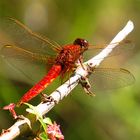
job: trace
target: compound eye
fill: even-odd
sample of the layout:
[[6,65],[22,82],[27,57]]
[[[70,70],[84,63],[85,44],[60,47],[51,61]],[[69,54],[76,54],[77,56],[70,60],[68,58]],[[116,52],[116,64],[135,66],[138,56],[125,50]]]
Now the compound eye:
[[84,45],[82,46],[88,47],[89,46],[88,41],[84,39],[82,44]]
[[87,48],[89,45],[87,40],[78,38],[74,41],[74,43],[72,44],[77,45],[81,45],[79,46],[83,47]]

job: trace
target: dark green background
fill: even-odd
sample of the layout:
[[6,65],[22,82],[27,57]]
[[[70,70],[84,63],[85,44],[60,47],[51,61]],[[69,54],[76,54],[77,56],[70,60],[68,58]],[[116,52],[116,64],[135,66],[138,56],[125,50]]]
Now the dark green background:
[[[90,139],[99,140],[140,140],[140,86],[139,88],[140,76],[139,72],[140,70],[139,64],[140,58],[139,48],[140,42],[139,38],[140,30],[139,26],[140,18],[140,0],[72,0],[71,1],[61,0],[0,0],[0,17],[13,17],[23,22],[35,31],[39,32],[56,41],[60,44],[72,43],[75,38],[80,37],[86,38],[92,44],[96,44],[109,43],[116,33],[126,24],[128,20],[132,20],[136,27],[129,37],[135,44],[134,53],[125,57],[119,57],[120,64],[124,58],[126,63],[122,66],[130,70],[134,74],[136,81],[134,85],[129,87],[118,90],[108,94],[103,92],[99,94],[97,92],[95,97],[91,98],[85,94],[81,94],[81,88],[77,88],[66,98],[52,110],[47,114],[60,125],[66,140],[92,140]],[[8,80],[6,76],[1,76],[0,83],[0,105],[1,107],[12,102],[17,102],[19,98],[32,86],[25,83],[16,81]],[[0,111],[0,129],[6,129],[14,123],[9,113],[5,111]],[[55,82],[48,88],[47,92],[51,93],[59,84]],[[31,102],[35,105],[40,102],[39,96]],[[23,113],[23,109],[18,109],[18,113]],[[2,71],[2,64],[0,67]]]

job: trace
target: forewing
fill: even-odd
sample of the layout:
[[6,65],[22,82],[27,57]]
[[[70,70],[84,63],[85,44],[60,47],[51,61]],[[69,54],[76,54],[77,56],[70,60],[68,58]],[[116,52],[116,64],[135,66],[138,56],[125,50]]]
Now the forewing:
[[49,55],[53,55],[55,54],[54,49],[56,47],[58,47],[58,45],[52,41],[51,41],[47,38],[40,35],[34,32],[29,28],[17,20],[9,18],[5,18],[7,19],[1,19],[0,22],[0,32],[5,38],[6,41],[4,43],[1,39],[0,43],[4,45],[10,44],[11,45],[17,46],[26,50],[27,50],[38,53]]
[[91,56],[95,56],[97,55],[104,49],[111,51],[111,53],[106,57],[110,57],[119,55],[126,54],[132,52],[132,50],[133,50],[135,46],[133,42],[129,40],[124,40],[122,41],[118,43],[119,42],[113,43],[109,45],[116,45],[116,46],[112,51],[112,48],[106,48],[107,47],[109,44],[97,45],[90,45],[89,47],[89,51],[87,51],[88,55],[87,53],[88,57]]
[[119,68],[121,69],[111,68],[98,68],[96,69],[95,69],[93,73],[89,76],[89,81],[91,85],[91,88],[92,92],[100,91],[111,90],[120,88],[133,84],[135,80],[134,76],[127,70],[125,69]]

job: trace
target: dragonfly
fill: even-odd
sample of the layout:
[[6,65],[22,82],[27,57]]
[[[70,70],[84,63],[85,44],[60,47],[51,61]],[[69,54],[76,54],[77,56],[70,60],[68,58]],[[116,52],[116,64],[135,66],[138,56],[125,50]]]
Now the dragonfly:
[[[77,62],[79,62],[82,67],[83,56],[84,52],[86,52],[91,46],[93,49],[102,49],[106,46],[102,47],[96,47],[92,45],[89,44],[87,40],[80,38],[75,39],[75,41],[71,44],[63,45],[61,46],[55,42],[42,35],[40,35],[35,32],[34,32],[28,27],[19,21],[15,19],[11,18],[9,18],[7,24],[6,23],[5,34],[3,36],[5,35],[8,39],[6,41],[2,41],[0,42],[0,46],[2,46],[0,49],[0,55],[4,57],[3,58],[8,60],[9,61],[16,58],[22,61],[24,59],[22,58],[29,60],[27,61],[43,63],[46,65],[52,65],[50,69],[46,75],[29,90],[23,95],[17,104],[19,106],[24,103],[29,101],[39,94],[59,76],[63,79],[65,75],[69,75],[73,71],[75,67]],[[96,84],[97,82],[97,88],[101,89],[108,88],[118,88],[123,87],[129,85],[133,83],[135,79],[133,75],[128,70],[117,68],[95,68],[93,72],[93,77],[91,77],[92,83],[96,90]],[[100,83],[105,80],[109,81],[104,83],[103,84],[102,88]],[[118,53],[119,52],[117,49],[116,51],[113,55]],[[53,56],[52,53],[56,53]],[[15,32],[14,30],[16,30],[16,34]],[[8,33],[8,38],[7,36]]]

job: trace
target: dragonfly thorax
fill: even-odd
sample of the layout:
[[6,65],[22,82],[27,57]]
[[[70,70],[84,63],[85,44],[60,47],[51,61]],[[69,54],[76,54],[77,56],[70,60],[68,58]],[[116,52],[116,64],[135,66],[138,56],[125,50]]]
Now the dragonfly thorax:
[[76,42],[75,43],[63,46],[62,51],[61,49],[58,55],[55,60],[55,64],[57,65],[61,65],[62,69],[62,75],[66,72],[67,72],[71,71],[74,66],[75,66],[75,62],[82,57],[79,56],[82,56],[83,52],[87,50],[88,45],[87,42],[83,43],[83,45],[79,42],[78,44],[78,40],[81,41],[78,39],[74,41]]

